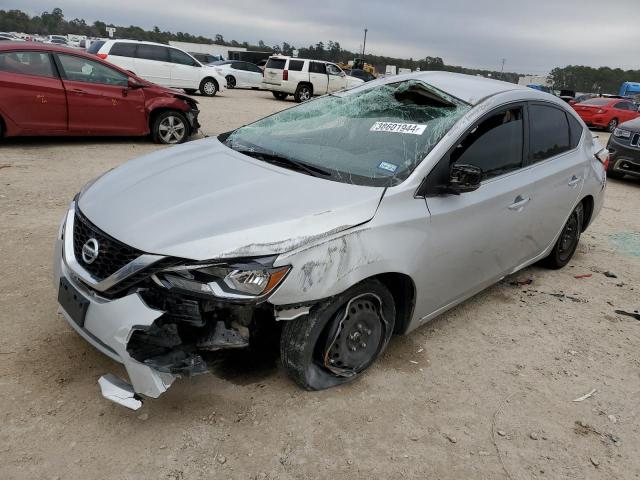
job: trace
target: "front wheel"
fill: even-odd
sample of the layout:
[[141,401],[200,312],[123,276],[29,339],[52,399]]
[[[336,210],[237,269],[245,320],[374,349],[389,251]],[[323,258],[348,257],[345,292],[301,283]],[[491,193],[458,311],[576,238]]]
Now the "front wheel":
[[209,78],[205,78],[201,83],[199,88],[201,93],[205,96],[211,97],[215,96],[218,90],[218,86],[215,80]]
[[563,229],[553,249],[549,255],[541,261],[542,265],[548,268],[555,269],[560,269],[567,265],[573,256],[577,248],[582,230],[584,218],[584,208],[581,202],[572,212]]
[[232,89],[236,87],[236,79],[231,75],[229,75],[225,77],[227,84],[227,88]]
[[187,119],[181,112],[175,111],[166,111],[161,113],[154,119],[151,132],[154,142],[164,144],[176,144],[183,143],[189,137],[189,125]]
[[618,125],[618,120],[614,118],[608,123],[608,127],[607,128],[610,133],[613,133],[617,127]]
[[285,322],[281,336],[280,347],[282,362],[289,376],[301,386],[309,390],[320,390],[346,383],[360,376],[386,348],[394,329],[396,311],[392,295],[382,283],[372,279],[360,283],[343,293],[314,307],[308,315],[297,319]]

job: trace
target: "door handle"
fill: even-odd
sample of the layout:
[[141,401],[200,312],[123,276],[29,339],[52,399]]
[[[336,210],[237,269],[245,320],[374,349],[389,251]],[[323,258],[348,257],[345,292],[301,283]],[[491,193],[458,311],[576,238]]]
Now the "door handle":
[[578,185],[582,178],[575,175],[573,175],[569,181],[568,184],[569,187],[574,187]]
[[70,91],[77,94],[82,95],[86,94],[86,91],[79,89],[71,89]]
[[530,197],[526,198],[525,198],[520,195],[518,195],[512,204],[508,206],[508,209],[513,211],[517,211],[519,212],[523,210],[525,206],[529,203],[531,199]]

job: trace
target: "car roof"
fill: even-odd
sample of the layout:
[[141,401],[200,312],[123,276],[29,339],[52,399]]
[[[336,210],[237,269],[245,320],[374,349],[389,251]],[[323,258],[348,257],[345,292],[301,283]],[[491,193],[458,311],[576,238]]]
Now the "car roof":
[[153,45],[157,46],[175,48],[179,50],[181,50],[179,48],[169,45],[155,42],[126,39],[107,39],[109,40],[104,40],[106,45],[106,43],[113,43],[117,42],[126,43],[133,43],[138,44]]
[[554,97],[554,96],[512,83],[482,77],[443,71],[422,71],[384,77],[381,81],[385,83],[393,83],[412,79],[420,80],[461,100],[472,105],[477,105],[487,98],[498,94],[516,90],[522,92],[523,96],[532,99]]
[[56,52],[71,53],[87,57],[88,58],[95,59],[95,57],[80,50],[67,47],[68,46],[57,45],[48,43],[32,42],[17,42],[14,41],[0,44],[0,51],[19,50],[23,51],[27,50],[42,51],[51,51]]

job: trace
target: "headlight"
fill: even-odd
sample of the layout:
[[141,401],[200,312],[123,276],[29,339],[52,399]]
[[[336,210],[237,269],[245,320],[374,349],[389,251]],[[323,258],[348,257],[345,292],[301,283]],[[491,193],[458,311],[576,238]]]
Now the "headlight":
[[630,138],[632,132],[618,128],[617,127],[614,131],[614,136],[620,138]]
[[166,288],[173,288],[203,295],[229,299],[248,300],[263,298],[272,292],[282,281],[290,270],[291,266],[277,267],[271,267],[255,261],[243,264],[219,264],[215,263],[205,264],[188,265],[173,267],[155,274],[154,280]]

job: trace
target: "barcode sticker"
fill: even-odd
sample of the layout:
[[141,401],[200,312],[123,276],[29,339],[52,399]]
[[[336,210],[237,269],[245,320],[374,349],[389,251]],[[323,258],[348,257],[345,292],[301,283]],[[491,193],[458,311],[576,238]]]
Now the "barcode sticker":
[[378,132],[401,133],[419,135],[423,134],[426,128],[426,125],[414,124],[403,123],[385,122],[375,122],[369,131]]

